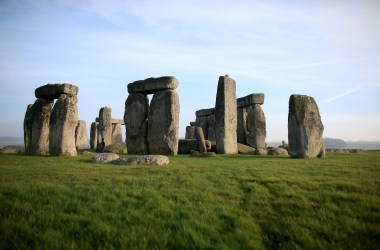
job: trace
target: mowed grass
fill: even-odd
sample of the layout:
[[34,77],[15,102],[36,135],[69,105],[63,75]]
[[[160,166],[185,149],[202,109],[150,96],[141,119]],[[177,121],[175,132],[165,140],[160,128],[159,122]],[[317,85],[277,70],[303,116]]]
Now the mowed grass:
[[380,151],[373,151],[361,154],[327,155],[326,159],[293,159],[281,157],[268,157],[236,155],[219,155],[214,158],[194,158],[184,155],[170,157],[170,164],[166,166],[118,166],[90,163],[91,156],[83,155],[74,158],[60,157],[39,157],[16,155],[0,155],[0,249],[27,248],[60,249],[355,249],[380,249]]

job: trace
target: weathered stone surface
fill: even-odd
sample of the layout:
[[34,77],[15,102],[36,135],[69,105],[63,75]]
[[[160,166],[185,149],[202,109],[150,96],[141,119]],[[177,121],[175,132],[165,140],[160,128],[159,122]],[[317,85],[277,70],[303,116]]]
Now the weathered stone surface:
[[0,149],[0,154],[16,154],[25,153],[24,147],[20,146],[7,146]]
[[237,132],[236,134],[237,126],[237,116],[236,112],[237,108],[236,99],[236,85],[235,81],[227,76],[220,76],[218,84],[215,107],[215,125],[217,153],[220,154],[237,154]]
[[35,96],[38,98],[54,99],[58,99],[61,94],[76,95],[78,94],[78,90],[79,90],[77,86],[70,84],[65,83],[63,84],[48,84],[40,87],[35,90]]
[[150,155],[151,154],[176,155],[178,151],[178,140],[179,135],[178,131],[179,125],[179,96],[175,90],[165,90],[156,93],[153,97],[151,103],[149,111],[148,128],[148,132],[147,141]]
[[267,153],[269,155],[281,155],[286,156],[288,155],[288,151],[286,149],[282,148],[272,147],[274,148],[268,148]]
[[213,114],[208,116],[207,117],[207,128],[208,130],[206,134],[208,136],[206,137],[205,138],[211,141],[216,141],[215,124],[215,114]]
[[118,153],[116,154],[123,153],[128,153],[128,151],[127,147],[124,142],[120,142],[118,143],[112,144],[105,147],[103,150],[104,153]]
[[196,123],[195,127],[201,127],[204,133],[205,138],[208,138],[208,116],[197,116],[196,118],[195,125]]
[[[181,139],[179,140],[178,153],[189,153],[192,151],[198,151],[198,140],[196,139]],[[211,150],[211,142],[207,140],[205,140],[205,144],[206,148],[207,151]]]
[[62,94],[54,106],[51,113],[50,122],[50,126],[49,145],[50,155],[55,156],[76,156],[77,154],[75,143],[75,131],[78,121],[77,99],[76,95],[72,95]]
[[93,122],[91,123],[90,134],[90,145],[91,149],[95,149],[97,148],[98,138],[97,139],[98,135],[98,127],[99,123],[97,122]]
[[144,155],[146,156],[130,157],[120,158],[114,161],[113,160],[113,164],[120,165],[164,165],[169,164],[169,160],[167,156],[163,155]]
[[122,127],[121,123],[112,123],[112,144],[121,143],[123,142],[122,135]]
[[186,129],[185,139],[195,139],[195,128],[197,127],[193,126],[187,126]]
[[246,145],[239,143],[237,143],[238,153],[241,154],[256,154],[256,149]]
[[131,94],[137,93],[148,94],[154,94],[160,91],[165,90],[174,90],[178,87],[179,83],[177,79],[175,77],[171,76],[162,76],[164,77],[154,78],[150,78],[143,80],[136,81],[132,83],[128,84],[128,93]]
[[237,106],[238,108],[250,106],[256,104],[260,104],[260,105],[264,104],[264,100],[265,96],[263,93],[254,93],[249,95],[248,95],[244,97],[238,98],[237,101]]
[[112,145],[112,119],[111,108],[107,107],[104,107],[100,109],[99,114],[99,124],[98,126],[99,134],[97,135],[101,137],[100,138],[98,137],[98,143],[103,137],[104,139],[105,146]]
[[190,122],[190,126],[196,126],[196,122]]
[[87,135],[86,122],[82,120],[79,120],[75,131],[75,138],[76,148],[79,149],[83,149],[87,148]]
[[127,99],[125,103],[125,110],[124,117],[126,132],[126,142],[128,149],[129,153],[140,154],[145,154],[148,152],[146,139],[147,135],[147,128],[148,124],[147,120],[149,108],[149,100],[147,96],[143,94],[135,93],[137,94],[130,94]]
[[247,109],[245,108],[238,108],[237,111],[237,142],[242,144],[247,145],[247,137],[248,133],[247,126]]
[[35,101],[35,102],[31,108],[32,109],[26,113],[31,112],[32,125],[30,141],[29,150],[26,151],[26,154],[31,155],[44,155],[47,151],[47,145],[49,138],[49,128],[51,113],[53,105],[53,100],[40,98]]
[[111,119],[111,123],[114,124],[126,125],[125,124],[125,123],[123,119]]
[[25,115],[23,127],[24,131],[24,141],[25,153],[28,154],[30,153],[31,144],[32,134],[33,121],[32,104],[27,105],[27,109]]
[[266,147],[265,141],[266,137],[266,121],[265,116],[260,104],[256,104],[254,105],[249,107],[247,111],[247,129],[248,133],[247,138],[247,143],[248,145],[257,149],[257,153],[259,153],[261,149],[265,149]]
[[202,153],[198,151],[191,151],[190,154],[191,157],[215,157],[216,155],[216,153],[214,152],[204,152]]
[[119,159],[119,155],[118,155],[114,153],[98,153],[93,156],[92,161],[94,163],[111,163],[116,160]]
[[207,152],[206,146],[205,144],[205,140],[202,129],[201,127],[196,127],[196,136],[198,143],[198,151],[201,153]]
[[205,109],[197,110],[195,114],[198,117],[207,116],[211,115],[215,113],[215,108],[208,108],[210,109]]
[[318,107],[313,97],[302,95],[291,95],[289,101],[288,128],[289,154],[293,158],[307,158],[324,157],[325,153],[323,138],[323,133],[324,127],[321,120]]

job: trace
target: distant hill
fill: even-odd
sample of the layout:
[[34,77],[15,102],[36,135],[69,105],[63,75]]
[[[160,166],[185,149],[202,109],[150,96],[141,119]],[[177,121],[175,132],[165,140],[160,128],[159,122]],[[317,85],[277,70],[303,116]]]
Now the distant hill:
[[345,148],[347,147],[347,143],[344,140],[340,139],[328,138],[324,138],[324,143],[326,148]]

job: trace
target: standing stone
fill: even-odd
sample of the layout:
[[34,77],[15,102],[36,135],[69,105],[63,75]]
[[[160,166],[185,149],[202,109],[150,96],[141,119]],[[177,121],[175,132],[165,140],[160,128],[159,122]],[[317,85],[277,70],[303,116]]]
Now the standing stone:
[[255,104],[248,108],[247,115],[247,132],[248,130],[247,141],[248,145],[256,149],[257,154],[266,154],[266,150],[265,152],[266,147],[265,143],[266,135],[266,121],[265,116],[260,104]]
[[126,131],[126,142],[129,153],[138,154],[144,154],[148,153],[146,140],[148,123],[147,120],[149,108],[149,98],[144,94],[137,93],[129,95],[125,103],[125,108],[124,119]]
[[247,145],[247,136],[248,132],[247,127],[247,108],[245,107],[240,107],[242,108],[237,108],[237,139],[238,143],[242,144]]
[[204,132],[205,139],[206,138],[208,138],[208,133],[207,135],[208,129],[208,116],[196,116],[196,118],[195,123],[196,123],[195,127],[201,127]]
[[50,128],[49,145],[50,155],[55,156],[76,156],[77,154],[75,143],[75,131],[78,121],[77,99],[77,95],[61,94],[58,99],[52,110],[50,120]]
[[30,154],[31,142],[32,136],[33,118],[32,107],[34,106],[31,104],[30,103],[27,107],[27,109],[25,115],[23,129],[24,127],[24,138],[25,154]]
[[178,151],[178,145],[179,135],[178,131],[179,125],[179,98],[178,93],[174,90],[164,90],[154,94],[151,103],[149,111],[148,128],[148,133],[147,140],[149,152],[151,154],[176,155]]
[[98,138],[98,140],[104,138],[105,147],[112,144],[112,123],[111,108],[107,107],[104,107],[100,109],[99,114],[99,124],[98,129],[99,127],[99,132],[100,138]]
[[325,156],[325,152],[323,138],[324,127],[321,120],[318,107],[313,97],[302,95],[291,95],[289,101],[288,128],[289,153],[292,158],[313,158],[317,157],[321,158]]
[[35,102],[31,108],[32,124],[30,144],[29,150],[28,150],[27,154],[32,155],[41,155],[47,153],[47,145],[49,138],[49,126],[51,113],[53,105],[54,100],[48,99],[38,98]]
[[202,129],[201,127],[197,127],[196,130],[196,135],[198,143],[198,148],[200,153],[208,152],[207,151],[205,143],[205,140]]
[[122,127],[121,123],[113,123],[112,126],[112,144],[122,143],[123,142],[122,137]]
[[236,112],[237,108],[236,93],[236,85],[235,81],[227,76],[220,76],[218,84],[215,107],[215,123],[216,141],[217,153],[222,154],[237,154],[237,116]]
[[210,141],[216,141],[215,128],[215,114],[212,114],[207,117],[207,121],[208,127],[207,136],[206,138]]
[[87,135],[86,122],[82,120],[79,120],[76,128],[75,135],[76,148],[79,149],[83,149],[87,148]]
[[98,124],[100,123],[96,122],[92,122],[91,124],[90,133],[90,145],[91,149],[96,149],[98,141]]
[[187,126],[186,129],[185,139],[195,139],[195,126]]

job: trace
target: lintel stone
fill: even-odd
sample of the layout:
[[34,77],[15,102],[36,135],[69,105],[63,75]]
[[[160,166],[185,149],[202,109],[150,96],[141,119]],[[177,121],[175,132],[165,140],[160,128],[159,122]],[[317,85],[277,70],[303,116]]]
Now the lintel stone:
[[264,100],[265,96],[263,93],[254,93],[249,95],[248,95],[244,97],[238,98],[237,101],[237,107],[239,108],[248,106],[256,104],[260,104],[260,105],[264,104]]
[[179,83],[177,79],[175,77],[171,76],[162,76],[164,77],[155,78],[151,77],[144,80],[141,80],[133,82],[128,84],[128,93],[131,94],[136,93],[149,94],[153,94],[159,91],[166,90],[174,90],[178,87]]
[[196,114],[197,117],[207,116],[211,115],[215,113],[215,108],[208,108],[210,109],[205,109],[197,110],[195,114]]
[[79,90],[77,86],[71,84],[65,83],[61,84],[47,84],[37,88],[35,91],[35,95],[37,98],[54,99],[58,99],[61,94],[77,95]]

